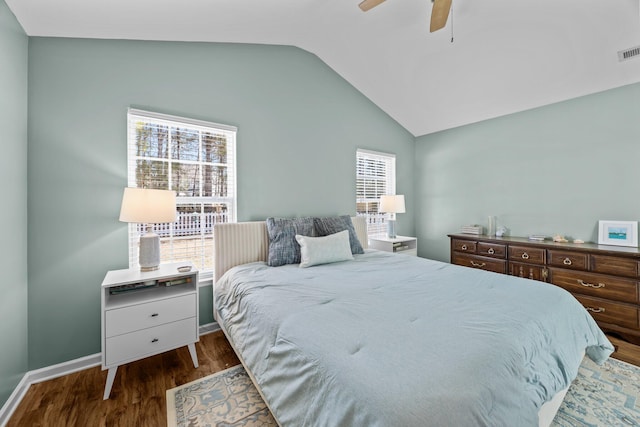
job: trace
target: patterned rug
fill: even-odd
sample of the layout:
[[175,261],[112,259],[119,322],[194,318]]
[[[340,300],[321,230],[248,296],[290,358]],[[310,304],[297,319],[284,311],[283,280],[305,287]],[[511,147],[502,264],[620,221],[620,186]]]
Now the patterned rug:
[[[167,391],[167,411],[168,427],[269,427],[277,425],[243,367],[239,365]],[[579,370],[578,376],[571,386],[560,409],[553,422],[551,427],[591,427],[640,426],[640,368],[611,358],[601,368],[589,359],[585,358]]]

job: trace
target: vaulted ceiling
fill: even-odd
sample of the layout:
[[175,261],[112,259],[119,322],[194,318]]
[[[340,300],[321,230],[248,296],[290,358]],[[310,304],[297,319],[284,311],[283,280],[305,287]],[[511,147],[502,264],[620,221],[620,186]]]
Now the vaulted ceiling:
[[223,42],[293,45],[315,54],[414,135],[418,136],[560,101],[640,81],[640,56],[623,62],[618,61],[618,51],[640,45],[640,0],[453,0],[453,8],[446,27],[439,32],[429,33],[431,0],[388,0],[365,14],[358,7],[358,0],[5,0],[29,36]]

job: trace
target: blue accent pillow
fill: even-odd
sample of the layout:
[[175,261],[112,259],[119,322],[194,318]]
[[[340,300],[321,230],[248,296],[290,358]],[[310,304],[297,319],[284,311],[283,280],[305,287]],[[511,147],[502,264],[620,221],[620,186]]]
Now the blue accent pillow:
[[270,266],[280,266],[288,264],[299,264],[301,260],[300,246],[295,238],[296,234],[304,236],[314,236],[314,223],[313,218],[275,218],[271,217],[266,220],[267,229],[269,240],[269,247],[267,264]]
[[337,217],[317,218],[313,218],[314,226],[318,236],[325,236],[336,233],[341,231],[348,230],[349,234],[350,246],[352,254],[363,254],[364,251],[358,238],[350,216],[346,215]]

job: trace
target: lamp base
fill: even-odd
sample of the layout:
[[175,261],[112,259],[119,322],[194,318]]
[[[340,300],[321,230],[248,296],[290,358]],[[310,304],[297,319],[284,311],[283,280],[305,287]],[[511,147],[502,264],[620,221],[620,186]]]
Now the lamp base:
[[140,237],[139,250],[139,259],[140,271],[153,271],[159,269],[160,259],[160,245],[159,236],[152,231],[151,226],[149,226],[145,235]]
[[388,238],[395,238],[397,237],[395,229],[396,221],[394,220],[389,219],[387,222],[387,234]]

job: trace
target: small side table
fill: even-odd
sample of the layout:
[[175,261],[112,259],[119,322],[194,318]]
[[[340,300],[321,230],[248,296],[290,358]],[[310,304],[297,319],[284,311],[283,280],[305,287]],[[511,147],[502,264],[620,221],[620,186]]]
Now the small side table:
[[[198,327],[199,323],[198,300],[198,271],[188,262],[161,264],[158,270],[143,273],[137,269],[114,270],[107,272],[101,287],[102,370],[108,370],[103,399],[108,399],[116,374],[118,366],[187,345],[195,368],[199,367],[195,346],[199,340]],[[189,272],[179,272],[178,267],[192,267]]]
[[400,254],[404,254],[413,256],[417,256],[417,238],[405,236],[398,236],[395,238],[389,238],[385,236],[369,237],[369,248]]

